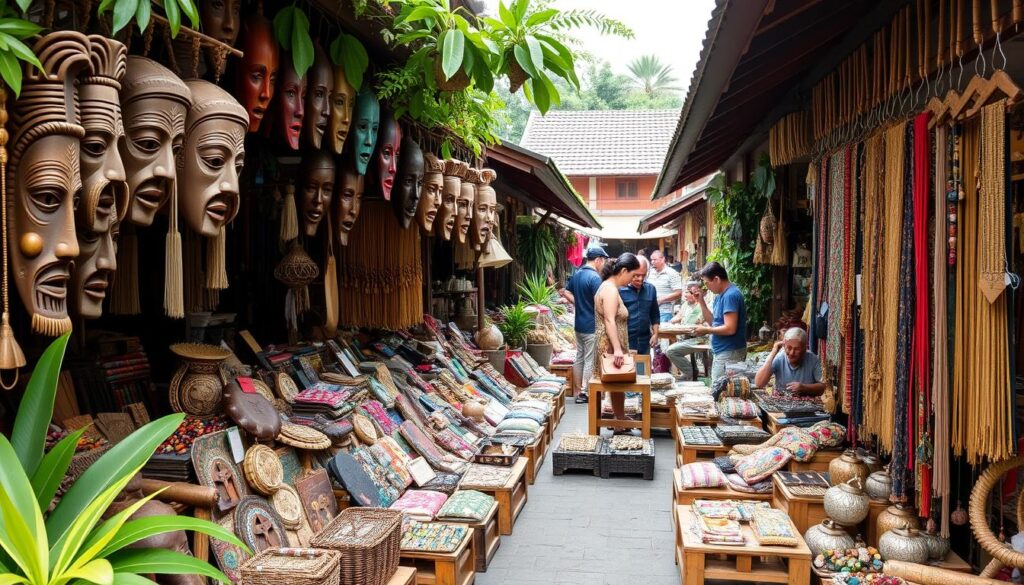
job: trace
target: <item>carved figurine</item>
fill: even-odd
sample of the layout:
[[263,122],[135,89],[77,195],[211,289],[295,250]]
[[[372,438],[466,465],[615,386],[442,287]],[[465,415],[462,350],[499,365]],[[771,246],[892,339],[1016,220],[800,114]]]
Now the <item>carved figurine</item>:
[[319,225],[325,214],[331,207],[335,181],[335,165],[334,158],[326,152],[316,151],[304,157],[300,171],[301,190],[300,195],[300,219],[305,235],[309,237],[315,236]]
[[423,184],[416,215],[417,222],[424,234],[430,234],[442,200],[444,162],[429,152],[424,155],[425,164]]
[[461,191],[461,184],[469,169],[469,164],[455,159],[444,160],[442,198],[439,219],[435,226],[435,232],[446,241],[450,240],[456,221],[456,201]]
[[471,221],[471,244],[479,250],[486,250],[485,246],[490,238],[497,207],[496,193],[490,184],[496,177],[496,173],[491,169],[485,169],[480,170],[480,181],[477,187],[477,197],[473,217]]
[[353,118],[354,127],[353,134],[354,142],[352,146],[356,171],[361,175],[366,174],[377,140],[380,122],[380,107],[377,98],[371,91],[364,89],[356,96]]
[[386,201],[390,200],[396,173],[397,163],[400,153],[400,148],[402,133],[400,126],[391,113],[387,113],[381,117],[378,135],[369,174],[372,182],[372,192],[383,197]]
[[457,241],[461,244],[465,244],[469,239],[469,232],[473,214],[473,210],[476,199],[476,192],[480,178],[480,170],[469,168],[461,182],[459,191],[456,201],[456,213],[455,230]]
[[188,225],[196,232],[208,238],[216,237],[221,229],[236,216],[239,208],[239,194],[238,179],[244,160],[244,139],[248,123],[247,112],[232,96],[218,86],[204,80],[189,80],[187,84],[191,92],[192,104],[187,115],[183,148],[181,159],[183,184],[189,186],[182,191],[181,207]]
[[304,125],[303,131],[306,142],[317,150],[321,148],[322,140],[329,123],[331,108],[331,94],[334,84],[332,66],[326,53],[318,43],[315,47],[315,59],[307,75],[308,83],[306,98]]
[[344,163],[341,168],[337,179],[338,189],[335,196],[334,213],[334,224],[337,231],[338,239],[341,245],[347,245],[349,235],[359,215],[364,188],[364,178],[351,163]]
[[60,31],[45,35],[36,42],[33,49],[43,67],[26,64],[21,97],[13,103],[11,115],[12,137],[7,182],[11,190],[8,199],[8,236],[14,244],[11,254],[12,273],[19,296],[31,319],[33,332],[49,336],[57,336],[71,330],[67,301],[71,263],[79,254],[74,218],[75,198],[82,188],[80,165],[80,141],[86,133],[79,122],[76,77],[89,66],[90,46],[87,36],[73,31]]
[[305,113],[305,97],[307,89],[307,77],[300,77],[295,70],[291,56],[282,50],[279,80],[279,85],[276,91],[276,104],[277,127],[281,137],[293,151],[298,149]]
[[403,229],[408,228],[416,216],[422,185],[424,173],[424,155],[418,144],[409,135],[402,138],[397,171],[398,180],[393,191],[392,204],[395,215]]
[[351,124],[356,93],[346,76],[343,66],[335,66],[333,74],[334,84],[330,102],[331,106],[329,132],[330,147],[331,151],[338,155],[342,153]]
[[243,58],[236,68],[235,88],[238,98],[247,111],[249,119],[249,133],[258,131],[272,101],[278,76],[280,59],[278,45],[274,37],[270,21],[262,15],[256,15],[246,21],[243,30],[242,44]]
[[91,319],[99,318],[103,312],[103,304],[117,268],[116,255],[116,243],[120,225],[116,221],[106,231],[98,233],[87,230],[81,225],[77,226],[80,254],[75,261],[71,281],[71,312],[84,318]]

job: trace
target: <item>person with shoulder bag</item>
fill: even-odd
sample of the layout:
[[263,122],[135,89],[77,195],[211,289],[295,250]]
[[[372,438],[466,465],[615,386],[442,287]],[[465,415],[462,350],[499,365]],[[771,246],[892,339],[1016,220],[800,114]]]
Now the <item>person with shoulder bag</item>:
[[[628,329],[629,313],[619,293],[619,288],[629,283],[640,268],[640,263],[636,256],[626,252],[613,262],[607,262],[601,274],[603,281],[595,296],[595,326],[596,357],[595,370],[602,383],[630,382],[636,379],[635,363],[629,352],[629,336]],[[610,393],[614,417],[619,420],[625,420],[625,393]],[[616,428],[616,434],[627,434],[628,430]]]

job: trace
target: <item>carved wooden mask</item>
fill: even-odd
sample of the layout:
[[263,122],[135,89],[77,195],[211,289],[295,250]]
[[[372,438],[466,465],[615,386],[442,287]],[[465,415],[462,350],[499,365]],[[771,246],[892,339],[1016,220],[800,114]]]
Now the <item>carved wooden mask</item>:
[[145,226],[151,225],[157,212],[169,198],[175,183],[177,169],[175,158],[182,146],[187,112],[191,102],[191,92],[182,80],[163,65],[143,57],[129,56],[121,96],[125,133],[120,151],[124,161],[130,198],[128,218],[133,224]]
[[8,180],[11,190],[8,197],[8,236],[14,244],[10,255],[15,285],[25,308],[31,315],[33,332],[55,336],[71,330],[67,301],[70,264],[79,254],[74,218],[74,205],[82,187],[80,167],[80,141],[86,133],[80,124],[76,90],[76,77],[89,66],[90,45],[87,36],[71,31],[59,31],[44,36],[35,43],[33,50],[43,66],[42,70],[26,63],[21,97],[11,107],[12,136]]
[[349,235],[359,215],[364,188],[364,178],[351,163],[344,163],[341,168],[336,181],[338,185],[334,206],[334,224],[340,244],[347,245]]
[[258,131],[274,95],[279,69],[280,56],[277,42],[274,38],[270,21],[261,15],[256,15],[246,21],[244,26],[241,49],[245,55],[237,66],[235,80],[236,94],[249,115],[249,133]]
[[435,226],[435,232],[446,241],[450,240],[456,223],[456,201],[461,191],[461,184],[470,166],[465,162],[453,159],[444,160],[442,199],[438,219]]
[[373,182],[372,193],[381,195],[386,201],[390,200],[395,178],[397,171],[397,162],[400,155],[400,149],[402,133],[401,128],[391,112],[386,112],[381,117],[379,130],[369,174]]
[[331,151],[338,155],[342,153],[351,125],[356,92],[348,80],[343,67],[339,65],[334,67],[333,76],[334,83],[331,98],[331,107],[329,131],[330,147]]
[[307,88],[307,78],[299,76],[294,67],[291,55],[282,50],[279,83],[276,92],[276,107],[277,127],[280,138],[284,140],[293,151],[298,149],[305,113],[305,99]]
[[331,95],[334,84],[334,72],[326,53],[318,43],[315,47],[315,59],[307,75],[308,81],[303,132],[306,142],[316,149],[321,148],[322,141],[330,120],[331,104]]
[[471,168],[467,170],[465,178],[461,181],[459,193],[456,199],[456,215],[455,230],[457,241],[462,244],[466,243],[469,238],[469,234],[476,197],[476,192],[480,178],[480,174],[479,170]]
[[408,228],[416,215],[421,192],[424,173],[424,155],[419,145],[410,137],[406,136],[402,139],[397,170],[397,183],[393,189],[392,205],[395,215],[403,229]]
[[360,175],[366,174],[377,140],[380,122],[380,106],[376,97],[370,90],[364,89],[356,96],[356,101],[354,109],[354,129],[352,133],[355,141],[352,148],[354,156],[355,168]]
[[240,25],[241,0],[206,0],[199,4],[200,19],[203,33],[229,46],[234,46],[238,36]]
[[425,164],[424,179],[416,216],[417,222],[424,234],[430,234],[442,200],[443,179],[444,161],[440,160],[430,152],[424,155]]
[[244,138],[248,124],[248,117],[244,108],[229,94],[218,86],[204,80],[191,80],[187,82],[193,100],[186,119],[183,153],[180,158],[180,172],[183,183],[187,188],[182,189],[180,207],[189,226],[196,232],[206,237],[214,237],[236,215],[239,208],[239,178],[244,160]]
[[490,184],[496,177],[496,173],[491,169],[481,169],[480,174],[480,181],[477,188],[477,197],[474,209],[474,213],[471,223],[472,244],[481,250],[490,238],[497,206],[496,193]]
[[80,225],[77,231],[80,254],[75,261],[71,281],[70,299],[72,304],[71,312],[87,319],[95,319],[102,316],[104,299],[117,269],[116,256],[116,246],[119,230],[119,222],[115,221],[109,229],[100,233],[82,229]]
[[309,237],[315,236],[319,225],[324,216],[331,208],[331,201],[334,193],[335,175],[335,164],[333,156],[323,151],[316,151],[303,157],[303,162],[300,168],[300,219],[305,235]]

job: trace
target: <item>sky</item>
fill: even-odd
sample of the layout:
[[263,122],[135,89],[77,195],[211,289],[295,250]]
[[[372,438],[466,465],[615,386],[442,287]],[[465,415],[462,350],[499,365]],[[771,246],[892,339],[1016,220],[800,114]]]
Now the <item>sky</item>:
[[[606,36],[593,29],[583,29],[574,33],[581,42],[594,56],[609,61],[616,72],[626,74],[627,63],[644,54],[655,54],[665,63],[672,66],[681,88],[685,91],[699,56],[709,17],[714,6],[714,0],[552,0],[552,6],[563,10],[574,9],[591,9],[622,22],[634,30],[635,38],[630,40],[612,36]],[[484,0],[489,12],[496,12],[498,0]]]

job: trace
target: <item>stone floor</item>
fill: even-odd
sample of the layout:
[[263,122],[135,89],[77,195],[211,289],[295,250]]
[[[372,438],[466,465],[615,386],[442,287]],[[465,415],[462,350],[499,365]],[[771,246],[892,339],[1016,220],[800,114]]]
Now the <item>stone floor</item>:
[[[674,544],[670,516],[672,471],[674,464],[674,446],[671,436],[655,430],[656,468],[654,481],[646,481],[638,476],[617,476],[607,480],[587,474],[553,475],[550,452],[534,485],[529,487],[527,505],[515,525],[513,535],[502,537],[502,544],[487,572],[476,575],[476,585],[528,585],[532,584],[569,585],[678,585],[679,575],[674,560]],[[565,416],[558,427],[553,445],[557,445],[561,434],[587,430],[586,405],[572,404],[569,398]]]

